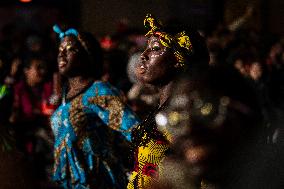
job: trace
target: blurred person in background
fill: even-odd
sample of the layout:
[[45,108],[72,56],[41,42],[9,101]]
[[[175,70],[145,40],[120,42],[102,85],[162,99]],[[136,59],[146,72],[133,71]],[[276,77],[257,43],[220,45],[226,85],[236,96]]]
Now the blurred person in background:
[[5,51],[1,50],[0,55],[0,117],[0,162],[0,188],[11,189],[31,189],[35,188],[35,180],[33,177],[34,175],[30,167],[31,166],[26,160],[22,153],[16,148],[14,135],[12,135],[11,128],[9,121],[9,118],[12,111],[12,105],[13,101],[12,90],[9,85],[6,84],[5,81],[10,71],[10,67],[7,55]]
[[107,81],[122,91],[126,94],[131,87],[132,83],[127,76],[128,72],[126,72],[126,68],[128,64],[128,61],[132,55],[139,51],[143,49],[145,44],[146,40],[145,36],[141,34],[140,30],[135,28],[130,28],[123,19],[120,26],[118,27],[116,32],[112,35],[106,35],[105,37],[101,38],[100,43],[104,51],[104,62],[102,80]]
[[8,75],[9,75],[10,69],[10,68],[7,55],[4,50],[1,49],[0,54],[0,104],[0,110],[1,114],[0,115],[0,119],[2,124],[7,124],[9,121],[9,117],[11,113],[11,107],[13,98],[11,89],[9,85],[5,82]]
[[98,80],[102,77],[103,57],[103,52],[97,40],[89,33],[83,33],[71,28],[63,32],[56,24],[54,31],[59,34],[60,42],[58,56],[58,68],[62,83],[61,103],[50,119],[55,139],[54,146],[54,166],[53,179],[65,188],[86,189],[100,188],[102,189],[109,188],[122,189],[126,187],[127,181],[127,173],[132,166],[128,159],[129,151],[129,143],[131,136],[131,129],[138,123],[138,119],[128,106],[123,101],[119,91],[108,83]]
[[284,185],[283,180],[284,176],[283,165],[283,151],[275,151],[266,144],[266,140],[263,136],[263,121],[260,107],[253,90],[246,80],[233,70],[213,67],[208,71],[194,77],[188,75],[176,82],[176,89],[170,98],[169,108],[159,113],[156,117],[162,117],[165,121],[157,122],[160,131],[169,133],[173,139],[170,145],[170,153],[167,155],[162,164],[165,168],[162,172],[157,185],[151,188],[184,189],[217,189],[228,188],[257,189],[261,188],[272,189],[281,189]]
[[43,46],[42,42],[43,44],[41,37],[34,34],[32,34],[28,36],[26,40],[26,44],[27,50],[28,52],[33,54],[34,53],[39,53],[43,51]]
[[276,41],[271,47],[269,51],[268,56],[266,62],[268,66],[268,68],[272,71],[277,70],[281,68],[281,61],[283,49],[282,43],[281,45],[280,41]]
[[265,65],[262,64],[258,61],[256,60],[251,62],[248,68],[248,75],[249,77],[247,79],[253,90],[257,101],[261,108],[263,117],[268,127],[272,120],[271,115],[272,117],[275,112],[273,111],[272,104],[273,106],[272,101],[269,92],[269,77],[267,74],[267,70],[265,69]]
[[21,80],[22,79],[21,76],[22,62],[22,58],[20,56],[16,55],[15,54],[13,58],[12,56],[11,64],[11,68],[10,71],[5,80],[5,83],[11,87],[15,85],[14,84],[18,82],[20,78]]
[[246,78],[247,76],[248,78],[248,73],[245,63],[244,65],[244,61],[240,58],[239,58],[235,60],[233,64],[234,68],[239,71],[239,72],[242,76]]
[[23,79],[14,84],[14,93],[12,109],[12,113],[10,117],[10,121],[13,125],[15,131],[16,143],[19,148],[30,160],[34,166],[36,173],[36,177],[38,177],[39,181],[46,181],[47,177],[47,167],[51,162],[51,130],[49,126],[49,117],[55,108],[55,106],[50,105],[50,98],[53,93],[53,86],[52,81],[47,81],[47,62],[41,56],[35,55],[31,55],[23,64]]
[[49,102],[49,97],[52,95],[53,89],[52,81],[46,81],[47,67],[47,62],[41,56],[31,55],[25,62],[23,66],[23,80],[20,80],[15,84],[13,112],[11,119],[12,122],[15,122],[23,120],[31,120],[39,116],[44,116],[43,108],[44,104]]

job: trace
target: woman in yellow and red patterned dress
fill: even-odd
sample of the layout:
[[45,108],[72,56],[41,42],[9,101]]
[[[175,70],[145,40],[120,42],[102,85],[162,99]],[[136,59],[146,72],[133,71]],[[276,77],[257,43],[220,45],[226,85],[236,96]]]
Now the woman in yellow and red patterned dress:
[[137,77],[142,83],[152,85],[158,88],[160,96],[160,101],[158,106],[154,112],[150,113],[148,117],[136,128],[132,132],[132,141],[134,145],[135,157],[136,161],[134,170],[131,175],[128,185],[128,189],[132,189],[151,188],[151,185],[158,179],[159,175],[163,170],[161,166],[161,162],[168,152],[170,154],[168,147],[172,139],[170,135],[166,132],[160,132],[156,126],[156,122],[162,122],[165,120],[156,117],[157,113],[168,107],[168,99],[171,94],[173,86],[178,77],[189,70],[196,70],[207,69],[209,57],[205,42],[201,36],[196,32],[189,32],[178,27],[165,27],[151,15],[149,14],[145,17],[144,24],[149,30],[146,36],[148,39],[146,50],[141,54],[140,62],[136,70]]

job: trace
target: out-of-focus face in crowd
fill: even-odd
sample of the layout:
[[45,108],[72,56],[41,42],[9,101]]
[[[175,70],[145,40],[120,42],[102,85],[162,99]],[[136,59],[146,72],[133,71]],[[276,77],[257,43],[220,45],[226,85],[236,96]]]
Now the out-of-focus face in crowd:
[[254,62],[250,67],[250,72],[249,74],[252,79],[256,81],[260,79],[262,75],[263,72],[261,64],[258,62]]
[[44,61],[42,60],[36,59],[32,59],[30,63],[29,63],[30,65],[24,69],[24,71],[27,83],[31,86],[34,86],[39,84],[44,80],[46,73],[46,66]]
[[[174,153],[173,157],[169,156],[169,161],[165,161],[165,165],[169,162],[178,162],[183,167],[182,171],[186,172],[186,175],[194,180],[213,180],[222,178],[228,172],[230,172],[230,163],[234,162],[234,156],[237,152],[241,154],[247,143],[247,136],[252,136],[252,130],[254,127],[254,111],[251,106],[247,104],[245,93],[237,89],[233,89],[236,82],[230,82],[234,80],[234,76],[231,77],[223,76],[218,77],[218,73],[207,74],[211,76],[201,76],[194,79],[185,79],[178,82],[172,96],[169,109],[157,115],[157,122],[159,130],[169,133],[171,143],[171,147]],[[235,98],[236,96],[241,98]]]

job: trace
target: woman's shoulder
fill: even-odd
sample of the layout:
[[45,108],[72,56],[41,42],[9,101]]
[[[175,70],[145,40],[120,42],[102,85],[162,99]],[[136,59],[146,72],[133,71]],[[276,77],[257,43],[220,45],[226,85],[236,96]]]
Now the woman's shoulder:
[[119,96],[121,95],[118,89],[111,85],[110,83],[102,81],[95,81],[91,87],[90,88],[93,93],[94,91],[97,96],[110,96],[108,95],[115,96]]

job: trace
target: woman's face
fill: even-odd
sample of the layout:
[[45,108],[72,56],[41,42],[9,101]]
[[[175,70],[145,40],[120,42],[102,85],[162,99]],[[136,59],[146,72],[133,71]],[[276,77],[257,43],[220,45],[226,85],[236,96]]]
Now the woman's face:
[[141,82],[149,84],[158,85],[164,81],[168,80],[173,74],[174,72],[174,64],[175,60],[174,55],[170,49],[166,47],[161,44],[159,38],[155,36],[151,36],[148,41],[148,44],[145,50],[141,55],[140,63],[138,65],[136,69],[136,73],[137,77]]
[[78,41],[75,37],[71,36],[66,36],[61,42],[59,48],[58,57],[57,62],[58,60],[58,69],[60,74],[68,77],[73,76],[81,71],[80,61],[80,57],[81,51],[80,45]]
[[256,62],[255,62],[251,65],[250,70],[250,77],[254,80],[256,81],[260,79],[262,75],[263,71],[261,66],[260,63]]
[[29,68],[25,68],[24,72],[25,74],[26,79],[29,85],[30,84],[32,86],[36,85],[42,82],[44,79],[46,72],[46,67],[45,62],[42,61],[42,60],[32,59]]

